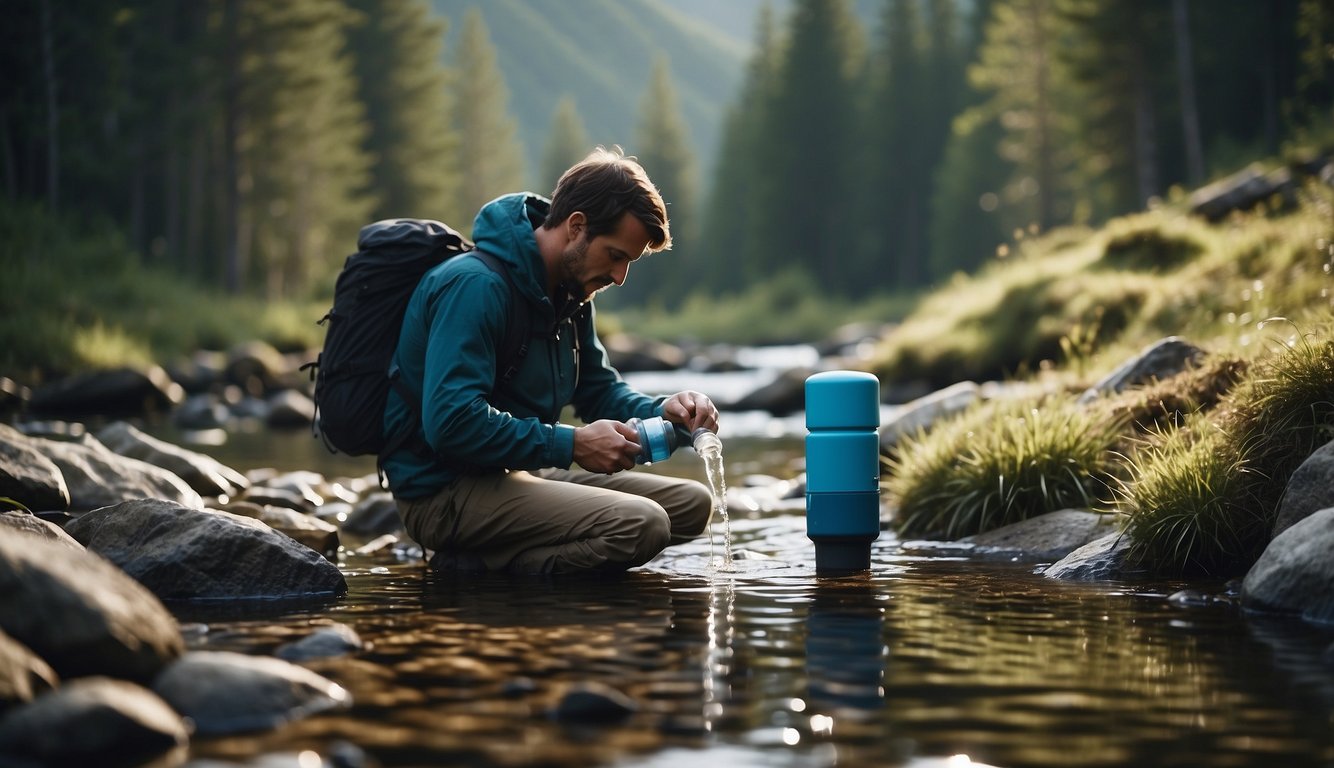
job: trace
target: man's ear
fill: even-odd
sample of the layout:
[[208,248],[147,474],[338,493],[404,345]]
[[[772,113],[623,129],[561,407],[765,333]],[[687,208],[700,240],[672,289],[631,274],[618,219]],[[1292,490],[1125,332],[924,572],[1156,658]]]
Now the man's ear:
[[572,241],[577,240],[582,233],[586,230],[587,224],[586,216],[580,211],[575,211],[568,216],[565,223],[569,239]]

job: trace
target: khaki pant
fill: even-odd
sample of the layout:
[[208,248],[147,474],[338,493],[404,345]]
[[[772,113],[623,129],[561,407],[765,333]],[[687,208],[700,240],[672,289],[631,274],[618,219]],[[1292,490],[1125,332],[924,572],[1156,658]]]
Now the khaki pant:
[[408,534],[426,549],[479,557],[488,570],[506,570],[522,573],[557,573],[595,569],[620,570],[644,564],[670,544],[691,540],[704,531],[712,509],[712,496],[700,482],[630,470],[607,476],[580,470],[545,469],[533,472],[513,471],[461,477],[433,496],[396,502]]

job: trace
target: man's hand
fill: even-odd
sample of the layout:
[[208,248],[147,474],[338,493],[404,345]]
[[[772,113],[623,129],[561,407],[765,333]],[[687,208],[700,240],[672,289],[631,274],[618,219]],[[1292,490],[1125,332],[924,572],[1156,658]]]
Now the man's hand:
[[577,464],[588,471],[603,474],[610,474],[633,467],[640,449],[637,431],[627,424],[612,420],[599,420],[575,430],[573,457]]
[[718,419],[719,413],[716,407],[706,395],[695,391],[683,391],[670,397],[663,405],[663,416],[668,421],[680,425],[690,432],[702,427],[716,433],[718,428]]

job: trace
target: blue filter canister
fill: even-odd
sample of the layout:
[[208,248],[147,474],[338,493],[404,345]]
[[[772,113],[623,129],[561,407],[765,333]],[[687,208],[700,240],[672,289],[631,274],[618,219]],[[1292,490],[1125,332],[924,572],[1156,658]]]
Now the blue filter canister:
[[806,511],[807,535],[815,544],[817,571],[856,571],[869,569],[871,544],[880,534],[879,478],[879,381],[873,374],[855,371],[830,371],[811,375],[805,382],[806,423],[808,431],[805,444],[807,473]]

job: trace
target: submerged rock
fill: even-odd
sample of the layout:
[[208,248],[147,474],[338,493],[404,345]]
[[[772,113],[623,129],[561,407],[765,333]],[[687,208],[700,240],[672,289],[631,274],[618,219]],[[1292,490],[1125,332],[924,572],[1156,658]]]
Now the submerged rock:
[[1244,579],[1242,590],[1242,606],[1255,610],[1297,614],[1307,621],[1334,625],[1334,559],[1329,554],[1334,551],[1334,507],[1318,511],[1299,521],[1274,538]]
[[198,651],[187,654],[163,672],[154,683],[154,690],[175,709],[193,722],[196,733],[206,735],[228,734],[270,729],[282,724],[333,708],[351,706],[351,695],[339,685],[307,669],[276,658],[251,656],[239,653]]
[[183,719],[155,694],[133,683],[105,678],[89,678],[72,682],[57,691],[45,694],[26,706],[9,712],[0,721],[0,755],[17,760],[20,766],[138,766],[179,749],[174,758],[153,765],[178,765],[183,761],[188,732]]
[[623,720],[638,711],[638,704],[627,695],[609,686],[594,682],[586,682],[570,686],[562,695],[552,712],[552,716],[557,720],[576,724],[591,723],[611,723]]
[[350,627],[344,624],[335,624],[330,626],[322,627],[300,640],[279,647],[275,653],[278,658],[288,661],[299,662],[315,659],[337,657],[360,651],[365,646],[358,634]]
[[142,499],[99,509],[74,520],[66,530],[88,548],[105,556],[163,599],[285,598],[346,593],[346,582],[336,566],[313,550],[255,520],[219,511],[195,509],[156,499]]
[[185,650],[175,619],[148,590],[101,557],[25,534],[0,535],[0,628],[45,660],[63,679],[88,675],[106,675],[145,683]]
[[63,510],[69,508],[70,494],[63,475],[58,466],[40,450],[34,439],[5,424],[0,424],[0,496],[16,500],[32,510]]
[[1010,556],[1030,558],[1037,560],[1059,560],[1079,548],[1112,532],[1111,517],[1085,510],[1067,509],[1053,512],[964,538],[961,542],[975,545],[977,552],[993,556]]

